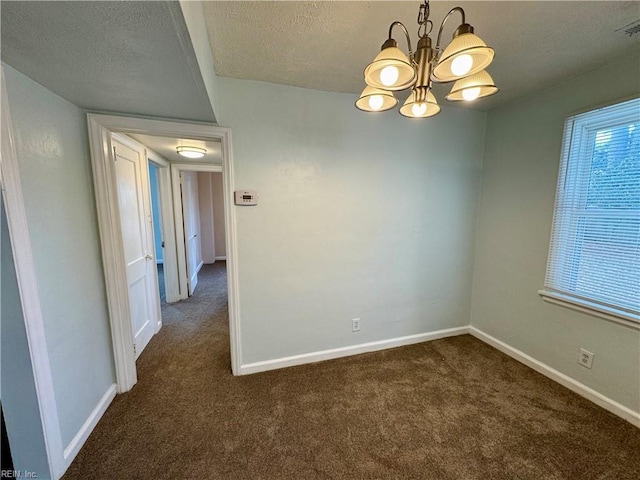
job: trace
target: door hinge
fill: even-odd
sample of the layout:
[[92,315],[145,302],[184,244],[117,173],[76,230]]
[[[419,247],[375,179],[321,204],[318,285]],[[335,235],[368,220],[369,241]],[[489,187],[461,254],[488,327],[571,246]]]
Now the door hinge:
[[111,147],[113,148],[113,160],[116,161],[117,161],[117,159],[116,146]]
[[134,352],[134,356],[137,355],[137,347],[135,343],[133,345]]

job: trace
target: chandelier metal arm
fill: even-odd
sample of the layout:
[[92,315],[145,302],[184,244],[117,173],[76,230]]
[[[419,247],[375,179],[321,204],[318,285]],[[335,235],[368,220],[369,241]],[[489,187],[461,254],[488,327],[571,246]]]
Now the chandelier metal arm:
[[460,7],[455,7],[448,12],[448,13],[444,18],[439,29],[435,50],[439,52],[440,46],[441,36],[445,25],[447,21],[452,15],[453,13],[458,12],[461,14],[462,20],[462,24],[466,24],[465,14],[464,10]]
[[413,52],[411,44],[410,36],[406,27],[399,21],[395,21],[390,25],[389,30],[389,40],[392,40],[392,31],[395,26],[400,26],[403,31],[405,35],[407,42],[408,46],[409,58],[412,59],[413,57]]

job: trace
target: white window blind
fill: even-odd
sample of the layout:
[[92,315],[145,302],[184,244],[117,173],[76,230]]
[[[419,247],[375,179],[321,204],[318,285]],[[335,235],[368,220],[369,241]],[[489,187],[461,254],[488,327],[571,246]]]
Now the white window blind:
[[541,294],[561,299],[636,322],[640,322],[640,98],[570,117],[566,119],[545,286]]

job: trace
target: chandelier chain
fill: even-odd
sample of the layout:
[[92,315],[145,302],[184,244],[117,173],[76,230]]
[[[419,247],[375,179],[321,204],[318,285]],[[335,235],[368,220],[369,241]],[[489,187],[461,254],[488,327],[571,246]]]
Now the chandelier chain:
[[425,26],[429,18],[430,9],[428,0],[424,0],[424,4],[420,5],[417,22],[420,26]]
[[420,5],[417,22],[419,26],[418,27],[418,37],[421,38],[429,35],[433,29],[433,22],[429,19],[430,11],[429,0],[424,0],[424,4]]

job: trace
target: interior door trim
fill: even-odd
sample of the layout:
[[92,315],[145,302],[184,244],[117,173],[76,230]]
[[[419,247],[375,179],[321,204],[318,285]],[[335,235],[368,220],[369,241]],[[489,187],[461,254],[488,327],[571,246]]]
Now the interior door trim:
[[[131,334],[131,325],[120,222],[118,215],[114,166],[111,157],[110,135],[117,132],[211,140],[221,142],[222,164],[215,166],[222,172],[223,178],[227,257],[228,297],[231,367],[234,375],[238,375],[241,357],[240,332],[240,304],[238,296],[238,273],[236,257],[237,248],[235,211],[232,202],[232,194],[234,187],[233,160],[230,129],[206,124],[195,124],[166,120],[96,114],[87,115],[96,202],[112,335],[117,388],[119,392],[126,392],[134,386],[137,380],[135,361],[132,342],[126,340]],[[206,160],[197,165],[196,169],[214,165]]]

